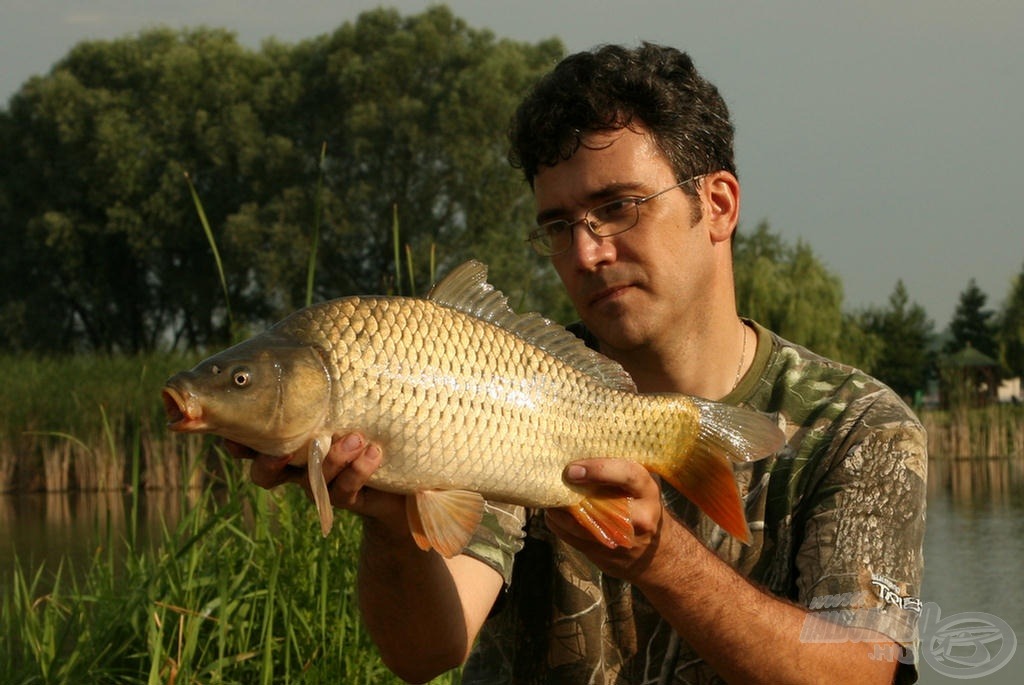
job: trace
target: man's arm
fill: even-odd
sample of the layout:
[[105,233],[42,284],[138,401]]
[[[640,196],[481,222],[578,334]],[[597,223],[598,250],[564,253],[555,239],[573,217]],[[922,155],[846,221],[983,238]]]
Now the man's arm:
[[[850,630],[850,642],[812,643],[799,639],[811,612],[759,589],[718,558],[663,508],[658,484],[641,466],[621,460],[590,460],[568,467],[566,478],[582,485],[616,486],[632,497],[631,512],[638,543],[633,549],[609,549],[597,542],[564,511],[549,511],[546,518],[552,531],[586,554],[606,574],[626,580],[639,589],[672,627],[725,681],[749,683],[812,683],[829,682],[892,683],[897,662],[872,657],[873,653],[894,654],[895,644],[882,634],[833,627],[837,630]],[[875,645],[882,645],[882,652],[875,652]]]
[[[398,676],[410,682],[425,682],[463,663],[504,582],[499,573],[476,558],[460,555],[448,560],[433,552],[422,552],[413,542],[405,517],[405,497],[363,487],[381,462],[381,449],[355,434],[335,440],[323,466],[333,506],[359,513],[364,523],[358,575],[358,593],[361,615],[387,666]],[[250,472],[254,484],[270,488],[284,482],[297,482],[309,490],[305,470],[287,466],[287,459],[256,456]],[[243,456],[236,447],[230,451],[237,456]]]
[[358,575],[358,591],[360,610],[364,621],[386,664],[396,675],[410,682],[425,682],[464,663],[476,637],[497,597],[503,582],[499,573],[474,557],[462,555],[447,559],[434,552],[422,552],[413,542],[407,528],[391,527],[381,520],[365,517]]

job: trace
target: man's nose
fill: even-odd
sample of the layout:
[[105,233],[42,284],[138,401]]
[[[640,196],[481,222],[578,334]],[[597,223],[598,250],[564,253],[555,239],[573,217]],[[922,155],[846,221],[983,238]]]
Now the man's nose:
[[584,270],[591,270],[600,264],[605,263],[614,259],[615,251],[613,240],[608,237],[601,237],[591,231],[589,225],[589,218],[581,221],[572,228],[574,232],[572,244],[567,256],[570,256],[577,268]]

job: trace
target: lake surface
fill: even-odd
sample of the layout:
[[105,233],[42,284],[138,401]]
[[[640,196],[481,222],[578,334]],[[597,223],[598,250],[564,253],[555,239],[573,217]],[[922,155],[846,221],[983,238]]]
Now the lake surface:
[[[1008,655],[1007,638],[1024,639],[1024,460],[993,459],[935,460],[930,463],[927,530],[925,543],[926,569],[922,599],[934,619],[925,631],[936,637],[921,648],[932,647],[934,655],[920,664],[921,683],[950,685],[984,669],[981,665],[969,665],[972,658],[979,664]],[[127,530],[134,515],[142,539],[151,534],[158,538],[161,525],[173,526],[195,497],[181,493],[150,493],[136,499],[121,493],[0,495],[0,582],[8,582],[14,552],[29,568],[43,562],[54,568],[62,555],[69,554],[77,561],[88,558]],[[1018,685],[1024,681],[1024,645],[1020,645],[1009,661],[999,669],[968,682]],[[979,635],[991,635],[994,629],[999,639],[981,644]],[[949,630],[960,636],[959,647],[952,646]]]
[[[965,619],[976,618],[974,626],[987,623],[1002,629],[1002,625],[986,616],[973,617],[969,614],[983,613],[1001,619],[1016,635],[1018,648],[1008,663],[997,671],[967,682],[1020,684],[1024,677],[1024,639],[1024,460],[990,459],[933,460],[929,466],[929,490],[925,549],[925,575],[922,592],[922,602],[935,604],[940,609],[941,623],[972,627]],[[955,683],[959,679],[933,668],[926,662],[920,666],[921,684]],[[998,654],[998,643],[986,646]],[[969,654],[974,650],[968,648],[960,651],[961,656]],[[971,669],[963,669],[958,672],[961,678]]]

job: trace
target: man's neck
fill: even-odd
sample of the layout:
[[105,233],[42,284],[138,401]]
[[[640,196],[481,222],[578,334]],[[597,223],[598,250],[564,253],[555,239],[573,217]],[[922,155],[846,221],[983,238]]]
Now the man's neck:
[[756,346],[756,333],[733,315],[721,323],[704,328],[693,334],[675,337],[660,349],[646,347],[629,350],[608,349],[602,344],[601,351],[620,363],[632,377],[639,391],[645,393],[676,392],[716,400],[723,398],[735,388],[740,377],[751,364]]

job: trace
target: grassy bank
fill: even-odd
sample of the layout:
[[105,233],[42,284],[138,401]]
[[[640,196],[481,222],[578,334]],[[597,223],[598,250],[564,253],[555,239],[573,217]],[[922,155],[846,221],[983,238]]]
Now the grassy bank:
[[[382,665],[361,625],[355,609],[354,582],[359,533],[356,519],[342,514],[331,537],[322,539],[311,505],[296,488],[269,494],[247,483],[237,464],[226,463],[219,471],[225,475],[223,484],[209,484],[175,530],[167,532],[157,545],[135,546],[130,529],[126,540],[97,530],[97,552],[84,568],[30,569],[16,563],[12,581],[0,587],[0,681],[6,684],[63,683],[399,683]],[[435,683],[454,682],[454,676],[444,676]]]
[[173,372],[195,365],[199,354],[156,354],[144,356],[80,355],[56,358],[21,355],[0,355],[0,375],[5,381],[0,387],[0,492],[13,490],[61,492],[70,490],[95,491],[130,488],[169,489],[200,486],[198,480],[182,480],[182,476],[199,479],[200,469],[180,469],[180,465],[203,457],[203,438],[168,435],[159,394],[163,383]]

